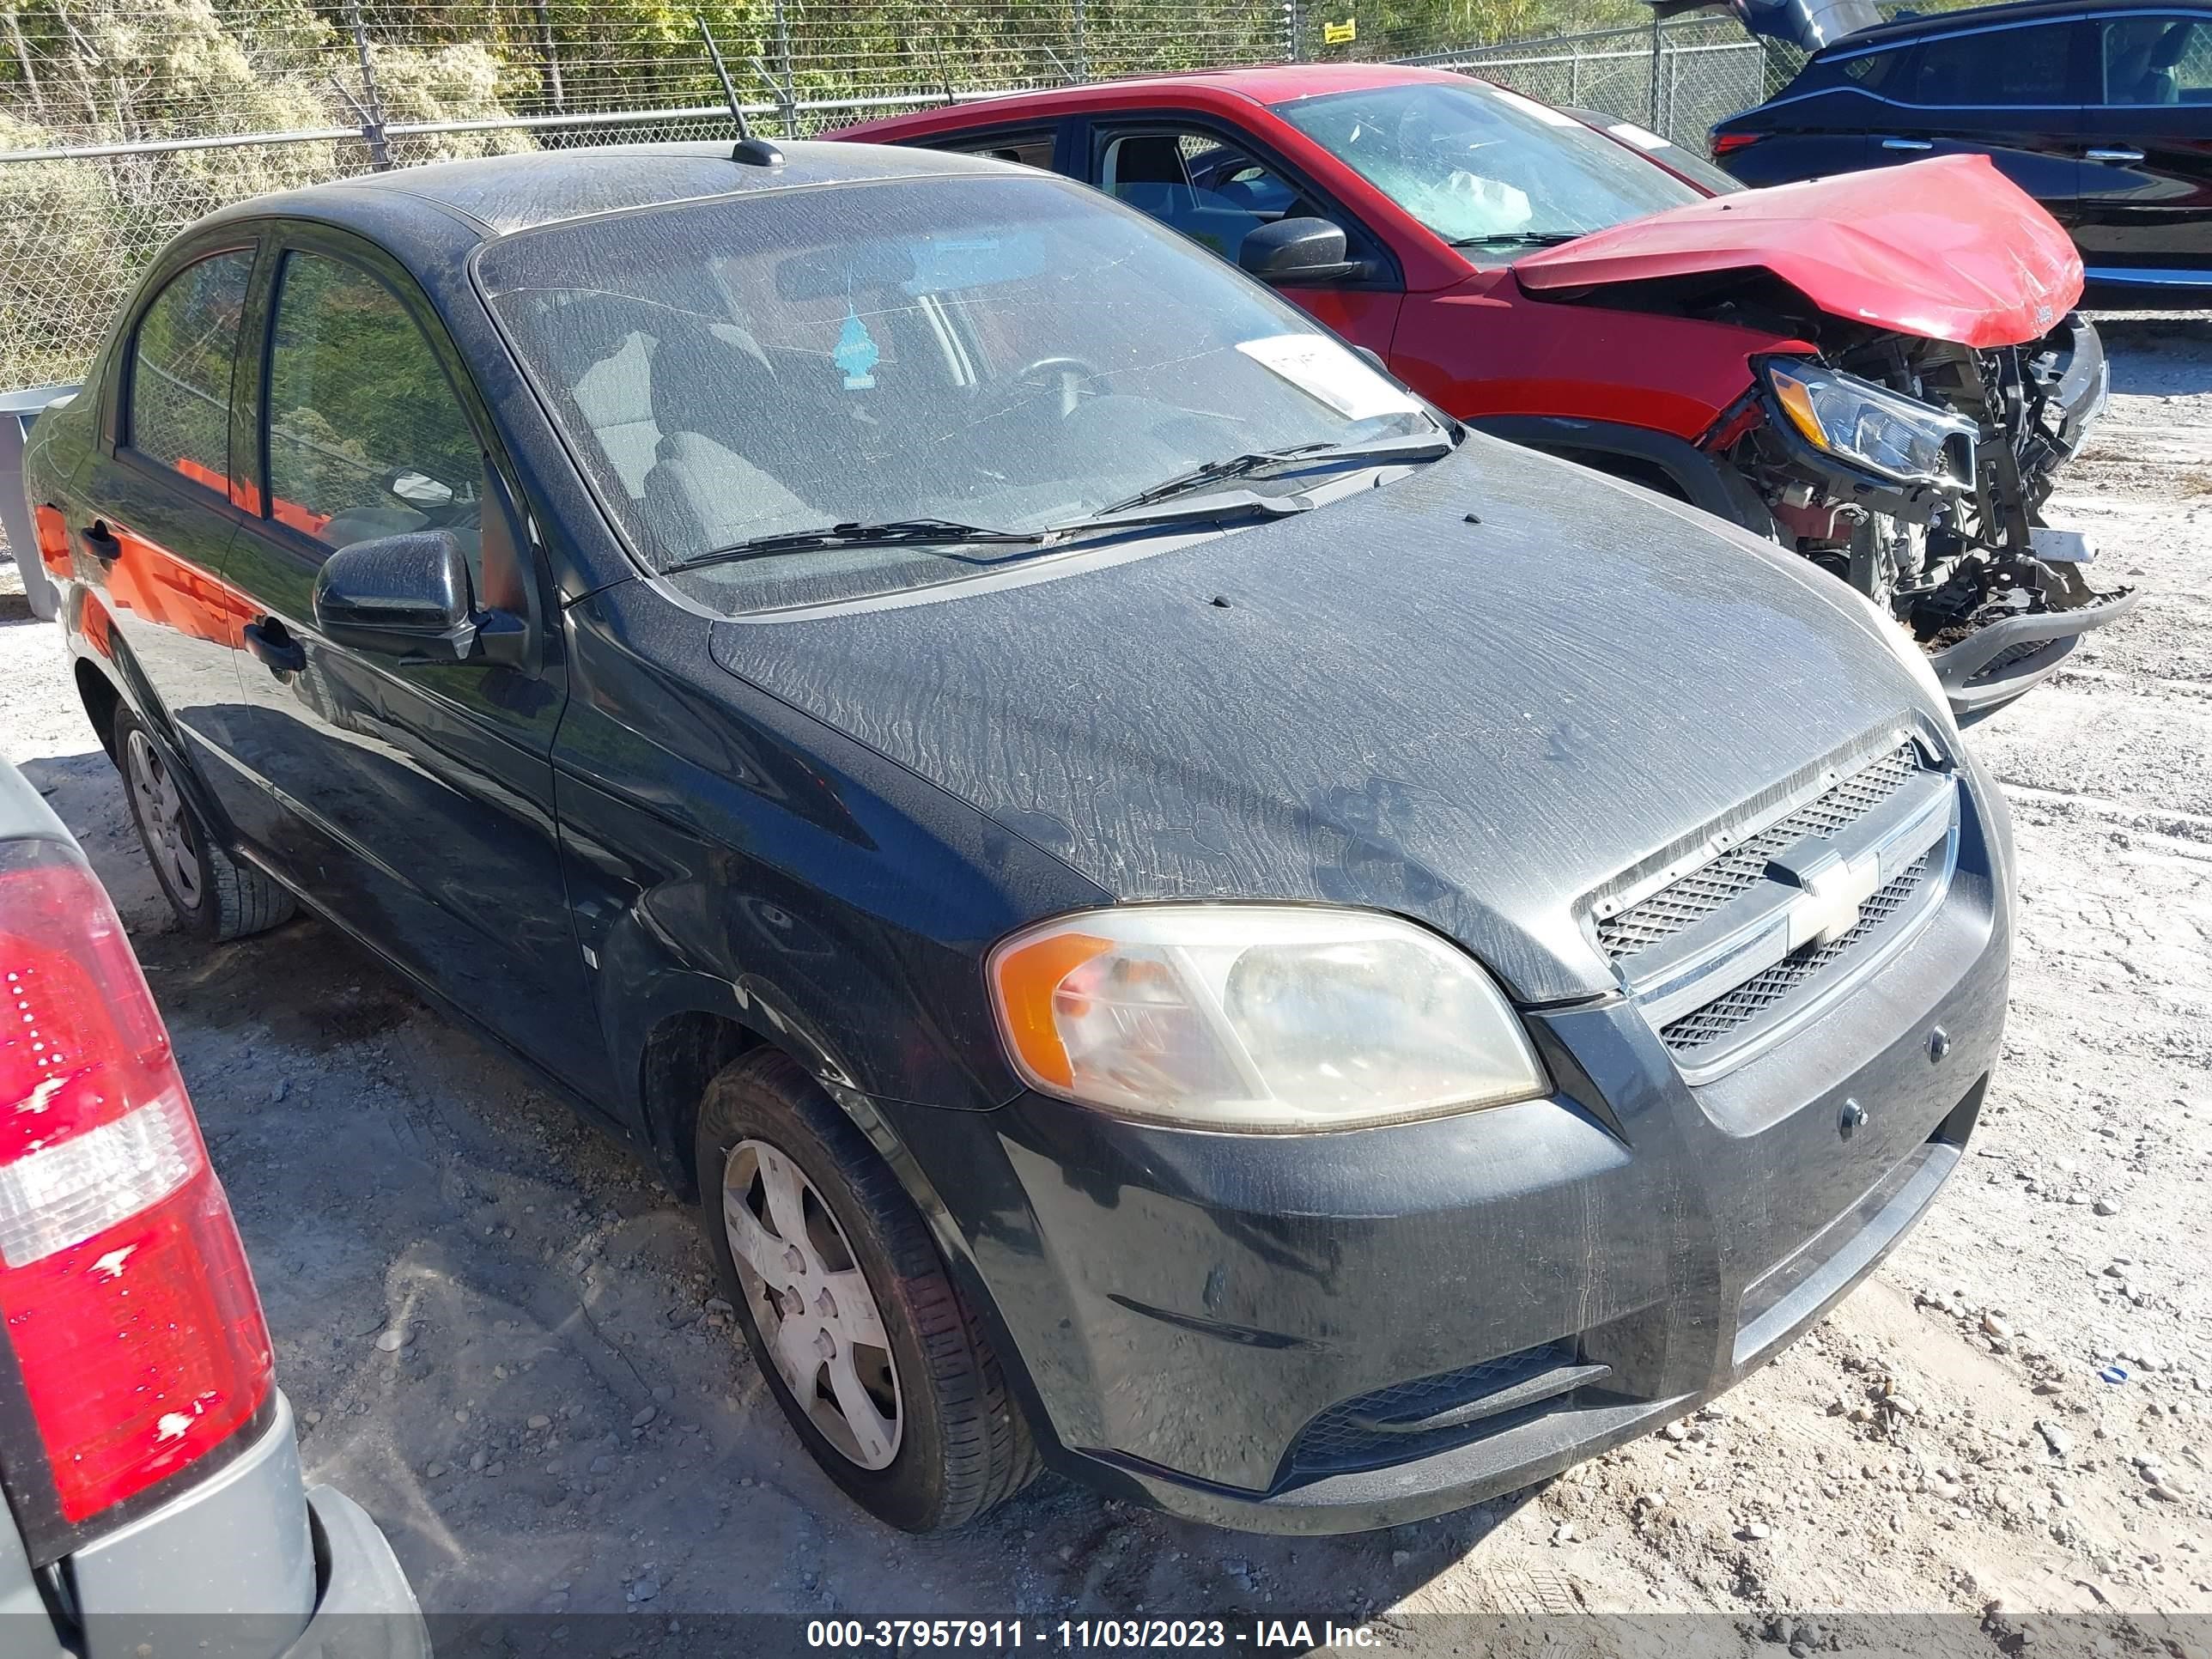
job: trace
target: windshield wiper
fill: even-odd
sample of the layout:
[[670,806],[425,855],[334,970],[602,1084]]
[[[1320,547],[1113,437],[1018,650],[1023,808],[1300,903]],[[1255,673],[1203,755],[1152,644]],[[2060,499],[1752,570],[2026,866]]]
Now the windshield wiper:
[[1232,517],[1280,517],[1302,510],[1304,504],[1242,492],[1238,498],[1164,507],[1165,501],[1279,464],[1304,460],[1332,465],[1438,458],[1455,447],[1451,433],[1442,429],[1357,446],[1322,441],[1206,463],[1077,520],[1027,532],[926,517],[870,523],[852,522],[755,538],[682,559],[659,570],[664,576],[796,552],[864,546],[958,547],[970,545],[1054,546],[1094,532]]
[[1458,239],[1449,244],[1455,248],[1540,248],[1560,246],[1594,233],[1588,230],[1554,230],[1551,231],[1517,231]]
[[1392,459],[1433,458],[1449,453],[1454,446],[1449,433],[1441,431],[1406,435],[1368,444],[1340,444],[1333,441],[1320,441],[1267,451],[1256,451],[1203,464],[1102,509],[1085,524],[1101,520],[1207,489],[1219,482],[1248,477],[1267,467],[1302,460],[1350,465]]
[[905,545],[921,547],[981,544],[1037,545],[1051,538],[1048,532],[1025,532],[974,526],[945,519],[917,518],[875,523],[846,522],[815,529],[763,536],[687,557],[661,569],[660,574],[666,575],[794,552],[848,547]]
[[1294,459],[1331,447],[1330,441],[1318,441],[1269,451],[1257,451],[1205,463],[1174,476],[1100,510],[1100,517],[1150,505],[1225,480],[1243,477],[1269,465]]

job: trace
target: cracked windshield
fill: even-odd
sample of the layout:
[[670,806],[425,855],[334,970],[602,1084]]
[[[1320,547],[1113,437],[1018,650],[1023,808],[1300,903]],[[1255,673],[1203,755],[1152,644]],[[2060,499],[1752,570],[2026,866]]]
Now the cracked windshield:
[[1278,105],[1274,112],[1327,149],[1446,240],[1480,257],[1486,250],[1504,254],[1564,241],[1629,219],[1702,199],[1690,186],[1558,111],[1496,87],[1405,83]]
[[1167,230],[1051,180],[1002,176],[919,181],[699,204],[520,235],[488,251],[481,271],[493,301],[598,489],[639,556],[708,603],[731,611],[812,604],[943,581],[1042,554],[1107,514],[1141,514],[1146,525],[1221,511],[1227,499],[1288,498],[1334,465],[1432,458],[1450,439],[1415,400],[1293,309]]

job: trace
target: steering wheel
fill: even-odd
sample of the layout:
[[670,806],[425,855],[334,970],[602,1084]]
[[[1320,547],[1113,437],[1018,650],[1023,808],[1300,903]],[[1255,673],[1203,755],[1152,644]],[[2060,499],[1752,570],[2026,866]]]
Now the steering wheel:
[[1103,380],[1097,368],[1086,360],[1071,356],[1054,356],[1037,359],[1018,372],[1015,378],[1017,384],[1042,390],[1057,382],[1059,395],[1059,414],[1063,420],[1071,417],[1079,405],[1085,384]]

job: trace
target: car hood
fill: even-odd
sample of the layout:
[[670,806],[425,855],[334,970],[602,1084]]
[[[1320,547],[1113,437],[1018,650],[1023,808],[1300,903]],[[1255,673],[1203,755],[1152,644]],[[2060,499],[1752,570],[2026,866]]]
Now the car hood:
[[1883,624],[1832,578],[1687,507],[1518,448],[1472,436],[1459,454],[1393,484],[1291,517],[1101,565],[1097,555],[865,605],[715,625],[712,650],[724,667],[888,756],[1025,836],[1121,899],[1264,898],[1366,905],[1417,917],[1468,945],[1525,1001],[1588,997],[1614,983],[1581,918],[1582,902],[1635,866],[1678,856],[1721,818],[1810,784],[1827,764],[1886,746],[1930,705],[1875,629]]
[[2023,343],[2045,335],[2079,301],[2084,279],[2081,258],[2057,222],[1982,155],[1947,157],[1712,198],[1623,223],[1515,261],[1515,277],[1531,294],[1553,294],[1740,270],[1767,270],[1832,315],[1979,349]]

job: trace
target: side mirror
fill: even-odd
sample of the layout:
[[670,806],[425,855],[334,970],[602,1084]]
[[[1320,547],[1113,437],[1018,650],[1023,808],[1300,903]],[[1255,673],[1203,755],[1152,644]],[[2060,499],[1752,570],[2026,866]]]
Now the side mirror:
[[1294,217],[1263,224],[1248,233],[1238,251],[1238,264],[1248,274],[1271,285],[1291,286],[1342,280],[1363,273],[1363,262],[1346,259],[1347,239],[1342,228],[1318,217]]
[[337,550],[324,562],[314,586],[313,611],[317,627],[333,642],[350,648],[441,662],[463,662],[476,655],[489,662],[510,661],[527,634],[520,621],[504,613],[477,611],[467,560],[453,532],[439,529],[367,539]]

